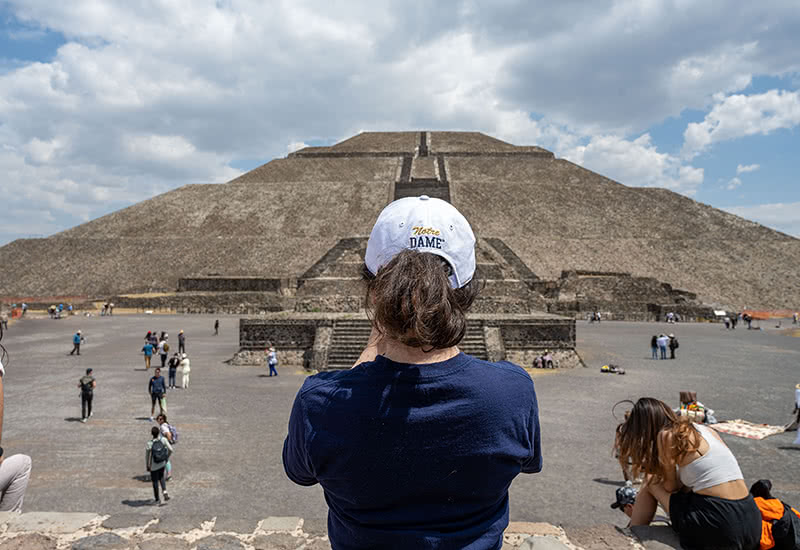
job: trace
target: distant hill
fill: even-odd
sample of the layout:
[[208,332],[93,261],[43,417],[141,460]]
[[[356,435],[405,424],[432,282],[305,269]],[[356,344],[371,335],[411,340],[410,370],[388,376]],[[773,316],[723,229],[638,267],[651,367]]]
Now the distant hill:
[[188,185],[46,238],[18,240],[0,248],[0,296],[85,295],[99,297],[122,293],[174,290],[182,277],[216,274],[290,278],[302,275],[344,237],[367,236],[380,210],[395,197],[423,193],[447,198],[468,217],[479,237],[502,239],[539,279],[555,279],[565,270],[615,271],[651,277],[697,294],[701,301],[730,307],[777,308],[800,306],[800,240],[663,189],[628,187],[552,155],[540,147],[518,147],[476,132],[372,132],[360,134],[331,147],[310,147],[268,163],[225,184]]

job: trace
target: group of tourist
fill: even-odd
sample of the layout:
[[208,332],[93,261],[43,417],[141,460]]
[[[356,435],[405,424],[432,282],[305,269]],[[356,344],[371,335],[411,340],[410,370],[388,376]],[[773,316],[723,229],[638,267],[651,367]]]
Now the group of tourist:
[[[368,239],[365,260],[369,313],[373,331],[354,368],[307,377],[296,395],[283,448],[283,465],[288,478],[304,487],[320,483],[329,507],[328,534],[332,548],[500,548],[509,519],[509,487],[516,475],[539,473],[544,465],[537,396],[532,379],[524,369],[507,361],[489,362],[464,354],[457,347],[466,333],[467,313],[481,288],[475,276],[475,237],[467,220],[448,202],[423,196],[396,200],[382,211]],[[649,525],[660,503],[685,548],[758,549],[770,510],[778,511],[766,482],[749,491],[736,458],[715,431],[676,415],[664,402],[642,396],[616,429],[615,444],[621,463],[630,464],[632,477],[644,480],[633,500],[620,507],[630,515],[630,525]],[[152,400],[151,415],[157,399],[161,410],[144,453],[157,505],[170,498],[166,486],[177,432],[166,421],[166,403],[157,398],[168,388],[158,368],[148,387]],[[168,335],[149,332],[143,351],[168,353]],[[663,334],[653,337],[652,346],[666,360],[666,348],[678,349],[677,338]],[[272,372],[274,349],[270,347],[267,361]],[[420,234],[437,236],[430,239],[414,238]]]
[[667,359],[667,348],[670,352],[669,359],[676,359],[675,352],[679,347],[678,339],[671,332],[669,335],[661,334],[651,336],[651,353],[652,359]]

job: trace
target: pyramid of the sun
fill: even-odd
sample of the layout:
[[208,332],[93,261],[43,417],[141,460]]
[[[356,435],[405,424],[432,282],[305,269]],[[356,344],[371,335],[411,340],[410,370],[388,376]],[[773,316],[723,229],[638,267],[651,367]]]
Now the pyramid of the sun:
[[541,148],[515,146],[476,132],[366,132],[330,147],[310,147],[268,163],[226,184],[188,185],[43,239],[20,239],[0,248],[0,296],[43,296],[64,295],[102,297],[123,293],[176,290],[180,278],[213,274],[299,278],[342,239],[367,235],[380,210],[395,197],[423,194],[447,198],[469,219],[477,235],[500,239],[539,279],[556,279],[565,270],[627,272],[656,279],[697,294],[702,302],[738,307],[777,308],[797,306],[800,301],[800,240],[662,189],[628,187],[562,159]]

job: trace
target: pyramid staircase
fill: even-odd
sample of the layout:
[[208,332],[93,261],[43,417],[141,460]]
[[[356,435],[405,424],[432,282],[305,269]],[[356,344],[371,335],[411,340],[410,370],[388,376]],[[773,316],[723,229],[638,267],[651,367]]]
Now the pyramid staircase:
[[[371,332],[371,322],[366,319],[349,319],[334,321],[330,345],[325,370],[349,369],[355,364],[363,350],[366,346]],[[459,349],[480,359],[487,359],[487,354],[483,326],[479,323],[468,323],[466,335],[459,345]]]

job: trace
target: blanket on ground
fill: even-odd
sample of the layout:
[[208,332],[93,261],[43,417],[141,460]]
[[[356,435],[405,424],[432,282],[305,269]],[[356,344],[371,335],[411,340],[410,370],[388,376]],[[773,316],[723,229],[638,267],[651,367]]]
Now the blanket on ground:
[[775,434],[784,432],[786,427],[763,424],[756,424],[740,419],[721,422],[710,426],[710,427],[720,432],[729,434],[741,437],[759,440]]

